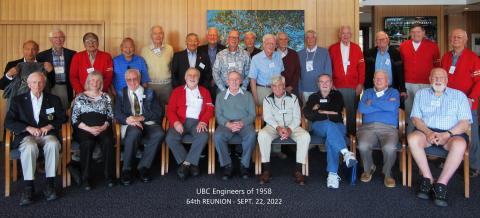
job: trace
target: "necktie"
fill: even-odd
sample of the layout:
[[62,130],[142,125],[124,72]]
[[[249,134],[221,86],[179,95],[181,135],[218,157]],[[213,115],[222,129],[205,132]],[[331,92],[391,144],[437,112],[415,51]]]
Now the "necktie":
[[133,93],[134,99],[134,115],[140,115],[140,106],[138,98],[136,94],[137,93]]

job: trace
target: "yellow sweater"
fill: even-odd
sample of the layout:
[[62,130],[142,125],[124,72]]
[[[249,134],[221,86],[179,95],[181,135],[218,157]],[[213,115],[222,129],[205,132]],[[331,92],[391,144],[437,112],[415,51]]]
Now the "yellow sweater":
[[141,56],[145,59],[148,69],[149,76],[152,83],[159,83],[159,81],[167,80],[171,80],[171,71],[170,67],[173,56],[173,48],[167,44],[163,44],[161,48],[161,52],[157,55],[152,51],[153,47],[151,44],[142,48],[141,52]]

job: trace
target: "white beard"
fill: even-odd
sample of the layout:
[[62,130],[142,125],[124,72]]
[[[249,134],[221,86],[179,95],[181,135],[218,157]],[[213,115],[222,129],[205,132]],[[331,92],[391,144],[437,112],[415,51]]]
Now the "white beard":
[[435,92],[442,92],[446,89],[446,85],[442,83],[441,85],[435,85],[435,83],[431,84],[431,85]]

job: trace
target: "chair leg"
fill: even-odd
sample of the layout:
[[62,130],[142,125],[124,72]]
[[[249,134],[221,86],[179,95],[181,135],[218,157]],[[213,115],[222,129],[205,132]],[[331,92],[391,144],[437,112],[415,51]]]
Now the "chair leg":
[[13,182],[16,182],[18,179],[18,173],[17,164],[17,160],[13,160],[12,163],[13,161],[13,174],[12,172],[13,178]]
[[167,145],[165,147],[165,173],[168,174],[169,168],[169,149]]
[[9,197],[10,195],[10,186],[11,182],[10,180],[11,176],[10,163],[10,152],[5,152],[5,197]]
[[407,178],[406,165],[406,152],[405,148],[402,148],[401,157],[401,163],[402,179],[402,185],[405,186],[407,185],[407,180],[406,182]]
[[470,188],[470,182],[469,167],[470,169],[469,162],[469,156],[465,154],[464,157],[464,191],[465,198],[469,198]]
[[212,164],[214,153],[212,151],[212,143],[211,136],[209,136],[208,143],[208,175],[212,175],[213,173],[213,167],[214,165]]
[[214,175],[216,170],[216,153],[215,146],[213,138],[213,134],[211,137],[211,153],[212,151],[211,156],[212,154],[211,159],[211,174]]
[[165,170],[164,172],[165,168],[164,164],[165,154],[164,156],[165,150],[165,143],[162,143],[161,146],[160,158],[161,164],[161,176],[165,175]]
[[408,179],[407,179],[408,181],[407,186],[410,187],[411,187],[412,179],[412,155],[410,150],[408,148],[407,154],[408,152],[408,158],[407,163],[408,167],[408,171],[407,175]]
[[120,178],[120,142],[117,142],[116,151],[116,177],[117,179]]
[[254,158],[255,158],[256,174],[256,175],[260,175],[262,171],[261,158],[261,156],[259,148],[259,144],[257,142],[256,146]]

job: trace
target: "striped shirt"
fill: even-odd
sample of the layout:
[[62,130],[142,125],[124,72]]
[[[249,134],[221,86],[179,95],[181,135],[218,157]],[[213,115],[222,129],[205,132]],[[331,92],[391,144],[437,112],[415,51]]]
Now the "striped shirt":
[[[55,68],[63,68],[65,67],[65,62],[63,52],[63,48],[60,53],[59,51],[58,54],[55,49],[52,48],[52,63]],[[68,69],[64,69],[63,72],[64,73],[55,73],[55,79],[57,83],[65,83],[66,81],[66,76],[65,74]]]
[[411,117],[415,117],[423,120],[427,127],[444,130],[448,130],[455,126],[460,120],[468,120],[472,124],[472,116],[467,98],[464,93],[455,89],[447,88],[441,96],[435,96],[434,90],[431,88],[420,89],[415,95]]

